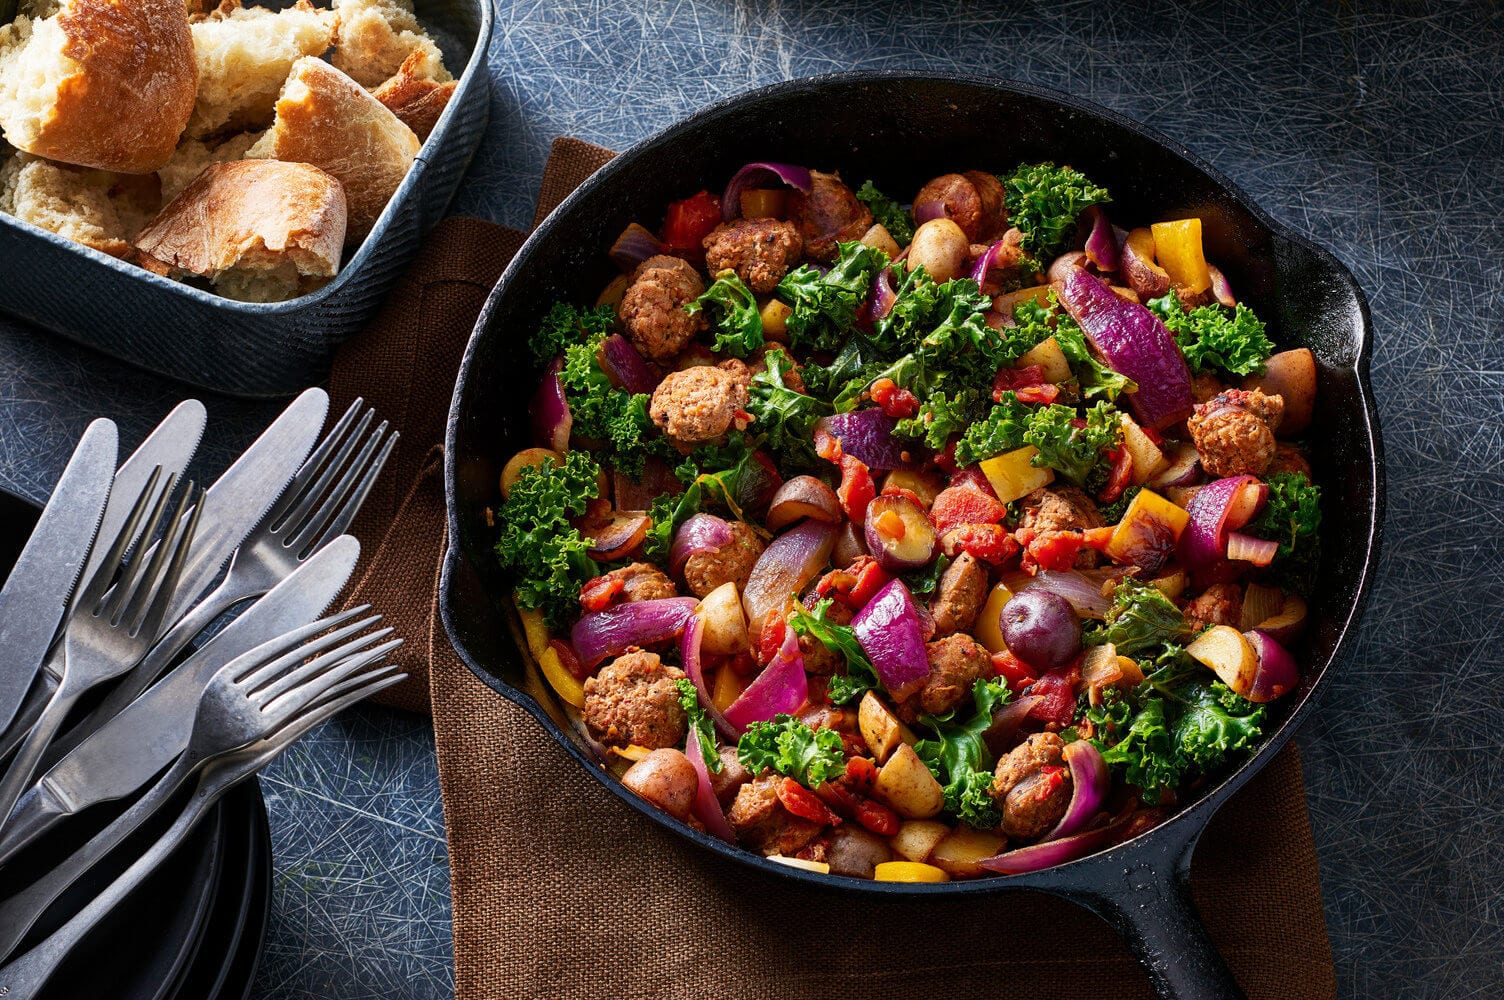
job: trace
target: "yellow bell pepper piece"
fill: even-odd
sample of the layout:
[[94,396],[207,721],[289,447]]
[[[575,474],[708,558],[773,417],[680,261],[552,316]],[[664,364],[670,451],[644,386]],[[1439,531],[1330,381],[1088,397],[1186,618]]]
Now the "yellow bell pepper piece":
[[632,744],[625,747],[617,747],[613,746],[609,748],[612,753],[624,758],[635,762],[645,759],[652,751],[645,747],[636,744]]
[[583,683],[572,675],[564,666],[558,654],[553,648],[545,647],[543,653],[536,658],[544,676],[561,700],[577,708],[583,707],[584,703]]
[[728,664],[721,667],[717,675],[715,684],[712,694],[712,700],[718,710],[723,712],[737,700],[745,689],[746,683]]
[[949,881],[949,875],[943,870],[935,866],[919,862],[897,861],[880,863],[875,866],[874,879],[879,881],[919,883],[939,883]]
[[524,632],[528,647],[536,659],[541,659],[548,646],[550,635],[542,613],[537,610],[525,609],[519,606],[517,610]]
[[984,647],[994,654],[1004,652],[1007,648],[1001,633],[1001,610],[1014,595],[1004,583],[998,583],[991,590],[973,628],[973,635]]
[[775,854],[768,856],[769,860],[788,866],[822,874],[829,874],[830,868],[828,863]]
[[1018,499],[1054,481],[1054,471],[1048,467],[1036,468],[1030,462],[1038,453],[1036,448],[1027,445],[1013,451],[982,461],[979,466],[989,480],[999,500],[1006,504]]
[[1158,540],[1168,531],[1171,544],[1176,543],[1190,520],[1190,515],[1186,510],[1147,489],[1142,489],[1129,505],[1113,533],[1105,549],[1107,555],[1122,563],[1132,562],[1136,551],[1147,541]]
[[1198,217],[1152,224],[1152,231],[1157,262],[1168,274],[1173,285],[1192,293],[1199,293],[1210,287],[1210,277],[1202,242],[1202,223]]
[[1038,365],[1043,378],[1046,382],[1058,383],[1068,380],[1072,377],[1072,371],[1066,358],[1056,339],[1052,336],[1039,343],[1023,355],[1012,366],[1017,369]]

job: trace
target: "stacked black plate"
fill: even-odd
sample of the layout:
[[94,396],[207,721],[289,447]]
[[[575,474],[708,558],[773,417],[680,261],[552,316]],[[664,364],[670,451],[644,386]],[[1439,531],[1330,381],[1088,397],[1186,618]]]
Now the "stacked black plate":
[[[194,836],[75,950],[65,968],[50,982],[46,996],[71,1000],[241,1000],[248,995],[256,971],[267,920],[272,861],[268,824],[259,785],[252,780],[233,791],[200,826]],[[170,815],[148,824],[61,899],[21,947],[28,948],[126,868],[172,820]],[[38,511],[25,501],[0,491],[0,581],[13,564],[35,523]],[[28,882],[27,873],[64,856],[90,831],[61,831],[62,835],[22,855],[0,873],[0,891]]]

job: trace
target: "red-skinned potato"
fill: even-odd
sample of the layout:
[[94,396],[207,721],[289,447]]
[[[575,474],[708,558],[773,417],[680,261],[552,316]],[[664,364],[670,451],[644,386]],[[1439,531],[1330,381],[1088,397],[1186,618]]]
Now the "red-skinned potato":
[[1086,254],[1082,251],[1070,251],[1054,259],[1048,267],[1046,277],[1051,283],[1063,280],[1067,269],[1085,266]]
[[1150,479],[1151,487],[1187,486],[1197,482],[1201,473],[1199,452],[1191,442],[1168,442],[1162,451],[1169,463]]
[[728,581],[706,595],[701,601],[699,609],[704,625],[702,640],[702,651],[709,654],[731,656],[749,649],[749,641],[744,610],[735,581]]
[[508,496],[511,488],[520,476],[523,469],[540,465],[546,459],[550,459],[557,465],[563,464],[564,456],[558,452],[545,448],[533,447],[519,451],[508,460],[503,469],[500,479],[500,488],[504,500]]
[[933,475],[917,470],[895,469],[884,478],[882,486],[883,492],[893,488],[906,489],[915,494],[921,504],[927,509],[933,505],[935,499],[944,487]]
[[1129,287],[1143,300],[1160,297],[1169,292],[1170,280],[1167,272],[1155,263],[1153,234],[1147,227],[1131,230],[1125,238],[1121,260],[1121,272]]
[[841,527],[837,535],[832,554],[832,564],[838,567],[849,566],[862,556],[869,555],[862,527],[847,520]]
[[970,248],[970,242],[960,226],[950,219],[938,218],[924,223],[918,227],[909,247],[908,264],[912,267],[924,267],[928,275],[939,285],[965,274],[964,263]]
[[928,862],[959,878],[978,877],[989,873],[976,862],[994,856],[1002,851],[1007,841],[1001,833],[977,830],[965,824],[959,824],[933,848]]
[[1210,669],[1236,693],[1251,700],[1249,692],[1253,690],[1260,665],[1258,652],[1247,638],[1235,628],[1225,625],[1215,625],[1203,632],[1186,647],[1187,654]]
[[653,751],[626,770],[621,779],[622,784],[658,808],[682,820],[688,816],[691,804],[698,786],[698,775],[688,758],[677,749],[661,748]]
[[801,475],[788,480],[774,494],[765,521],[767,527],[774,532],[805,517],[828,523],[836,523],[844,518],[836,493],[824,482],[811,476]]
[[876,865],[892,860],[892,851],[885,839],[854,824],[845,824],[832,832],[827,851],[827,860],[831,873],[859,878],[872,879]]
[[924,566],[932,560],[937,544],[935,530],[923,508],[905,495],[880,495],[869,504],[865,526],[865,539],[868,549],[881,568],[890,572],[899,572]]
[[1257,624],[1255,628],[1281,643],[1288,643],[1298,639],[1306,625],[1308,610],[1304,599],[1294,594],[1287,594],[1279,613]]
[[611,562],[625,557],[641,545],[651,524],[650,518],[642,515],[622,515],[618,514],[599,528],[593,528],[588,532],[593,544],[587,552],[591,558],[600,562]]
[[936,845],[950,833],[951,829],[947,824],[932,820],[904,820],[900,825],[898,832],[892,837],[890,842],[893,850],[901,857],[912,862],[924,862],[928,860]]
[[1284,414],[1276,431],[1280,437],[1296,437],[1309,426],[1314,408],[1317,382],[1317,370],[1314,356],[1309,349],[1300,348],[1276,353],[1267,360],[1264,374],[1245,377],[1243,388],[1258,388],[1267,394],[1280,394],[1284,400]]

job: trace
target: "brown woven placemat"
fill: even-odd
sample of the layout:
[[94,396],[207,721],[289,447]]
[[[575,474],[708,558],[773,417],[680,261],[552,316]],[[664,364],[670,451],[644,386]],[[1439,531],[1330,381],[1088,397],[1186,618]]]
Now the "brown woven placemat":
[[[574,763],[526,713],[496,696],[464,668],[445,637],[437,615],[436,584],[444,543],[441,447],[452,382],[475,315],[523,235],[474,220],[450,219],[435,228],[418,263],[396,289],[372,328],[341,352],[331,384],[337,404],[362,394],[403,432],[402,443],[354,529],[368,544],[349,602],[370,601],[407,640],[400,658],[415,678],[392,699],[409,708],[432,706],[451,865],[457,997],[472,998],[755,998],[1088,997],[1148,997],[1146,976],[1107,926],[1084,911],[1051,897],[1017,892],[979,899],[916,903],[871,899],[798,885],[726,862],[681,841],[617,801]],[[1292,747],[1275,759],[1213,822],[1196,856],[1193,887],[1210,934],[1250,997],[1324,1000],[1337,992],[1299,764]],[[612,155],[608,150],[560,138],[545,171],[535,223]]]

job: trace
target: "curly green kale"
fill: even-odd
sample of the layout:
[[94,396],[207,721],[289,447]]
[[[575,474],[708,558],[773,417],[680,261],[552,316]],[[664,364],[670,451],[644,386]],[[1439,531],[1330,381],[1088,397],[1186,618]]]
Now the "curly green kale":
[[550,626],[561,627],[577,615],[580,587],[599,573],[599,567],[589,556],[590,540],[582,537],[569,519],[584,513],[587,503],[597,495],[599,466],[585,451],[570,451],[561,466],[548,458],[540,465],[524,469],[497,513],[500,533],[494,547],[502,567],[512,574],[517,600],[523,608],[543,610]]
[[1036,164],[1021,164],[1010,173],[1001,176],[1010,223],[1023,232],[1022,247],[1037,258],[1047,260],[1065,251],[1074,237],[1079,216],[1088,206],[1110,202],[1110,195],[1105,188],[1095,185],[1083,174],[1069,167],[1045,162]]
[[688,313],[695,314],[712,305],[711,320],[716,339],[711,350],[744,359],[764,345],[764,329],[757,302],[752,292],[733,270],[722,270],[704,293],[686,307]]
[[641,477],[645,458],[654,451],[655,427],[649,415],[650,396],[643,394],[630,394],[616,387],[599,365],[598,354],[600,343],[599,339],[567,347],[564,354],[565,361],[560,378],[573,420],[573,434],[604,444],[607,459],[612,466],[634,477]]
[[901,205],[878,190],[871,180],[867,180],[855,192],[857,199],[867,206],[872,213],[876,223],[882,225],[901,248],[912,241],[915,228],[909,213]]
[[1231,753],[1251,749],[1261,736],[1266,709],[1239,696],[1218,680],[1210,684],[1190,683],[1176,690],[1182,706],[1171,733],[1181,758],[1204,774],[1220,766]]
[[826,781],[840,776],[845,773],[846,761],[840,734],[832,729],[814,729],[787,714],[779,714],[770,722],[753,722],[738,741],[738,761],[754,775],[769,770],[794,779],[809,788],[817,788]]
[[847,673],[831,675],[827,689],[827,696],[833,704],[847,704],[880,685],[873,665],[858,641],[853,628],[829,620],[828,613],[833,603],[831,599],[821,599],[812,611],[796,602],[792,605],[787,623],[800,637],[813,639],[844,658],[847,668]]
[[1157,801],[1161,791],[1179,786],[1185,771],[1185,763],[1180,754],[1166,711],[1166,700],[1159,697],[1149,697],[1132,716],[1129,702],[1119,699],[1116,689],[1108,689],[1104,694],[1104,706],[1088,710],[1087,719],[1093,723],[1098,733],[1110,735],[1093,738],[1107,766],[1121,772],[1125,781],[1143,790],[1147,798]]
[[581,309],[565,302],[557,302],[551,308],[539,329],[528,342],[536,365],[541,368],[572,345],[597,342],[609,334],[616,317],[612,306],[602,306],[592,309]]
[[1184,644],[1195,633],[1180,609],[1160,590],[1152,584],[1125,577],[1120,580],[1113,591],[1113,601],[1103,624],[1088,628],[1082,637],[1086,646],[1113,643],[1120,655],[1136,659],[1148,655],[1156,655],[1168,644]]
[[1270,567],[1271,574],[1277,582],[1290,589],[1309,594],[1314,582],[1320,551],[1318,534],[1321,521],[1320,488],[1301,472],[1274,473],[1266,478],[1271,491],[1263,511],[1244,530],[1258,537],[1279,541],[1279,548]]
[[[984,418],[969,425],[957,443],[955,458],[957,465],[965,466],[1022,447],[1025,433],[1028,428],[1032,407],[1019,401],[1013,391],[1005,391]],[[1074,411],[1062,405],[1061,410],[1068,410],[1074,416]]]
[[674,534],[682,523],[710,503],[741,517],[737,499],[742,481],[755,459],[743,436],[735,434],[725,447],[701,447],[673,471],[687,487],[682,494],[663,494],[653,499],[648,512],[651,524],[643,544],[643,557],[651,562],[663,563],[668,560]]
[[1266,334],[1264,324],[1244,303],[1230,309],[1216,303],[1208,304],[1186,311],[1174,292],[1150,301],[1146,305],[1160,317],[1173,336],[1192,372],[1197,374],[1215,368],[1231,375],[1247,375],[1263,372],[1265,364],[1275,347]]
[[937,739],[917,741],[914,746],[915,751],[941,784],[945,792],[945,808],[963,821],[978,829],[993,829],[1002,819],[988,792],[991,784],[994,760],[983,735],[992,724],[994,712],[1009,700],[1010,691],[1002,682],[978,679],[973,688],[973,715],[968,719],[957,723],[955,709],[941,715],[921,715],[917,721],[935,733]]
[[936,389],[922,402],[916,416],[897,421],[894,433],[903,437],[921,440],[931,449],[942,450],[952,435],[959,435],[968,430],[980,416],[984,395],[974,387],[960,387],[948,393],[942,389]]
[[785,374],[792,369],[793,363],[783,350],[769,350],[765,356],[766,370],[752,375],[747,410],[755,419],[752,431],[761,436],[766,446],[780,457],[780,464],[802,469],[818,469],[823,467],[814,450],[813,437],[814,423],[832,412],[829,405],[814,397],[788,388],[785,382]]
[[1107,402],[1101,401],[1083,411],[1085,427],[1075,426],[1078,416],[1073,408],[1056,404],[1034,408],[1023,436],[1024,444],[1034,446],[1040,453],[1031,461],[1034,466],[1048,466],[1068,480],[1094,494],[1105,485],[1110,463],[1106,453],[1118,447],[1123,436],[1120,413]]
[[953,562],[951,558],[941,554],[925,567],[898,574],[913,597],[928,597],[934,592],[945,572]]
[[832,268],[823,274],[813,266],[804,265],[785,275],[777,289],[778,298],[793,309],[785,322],[792,345],[803,351],[837,351],[854,325],[857,311],[869,294],[874,276],[888,263],[887,256],[879,250],[856,242],[838,243],[838,259]]
[[679,695],[679,703],[686,713],[688,721],[687,752],[697,743],[707,769],[712,773],[719,773],[723,766],[718,751],[713,725],[700,702],[697,690],[688,678],[679,678],[675,682]]

